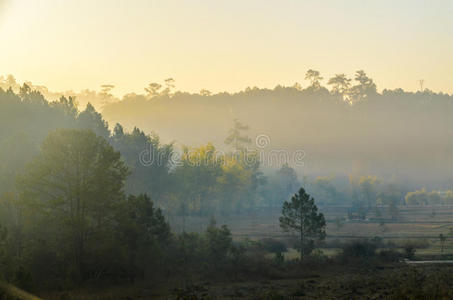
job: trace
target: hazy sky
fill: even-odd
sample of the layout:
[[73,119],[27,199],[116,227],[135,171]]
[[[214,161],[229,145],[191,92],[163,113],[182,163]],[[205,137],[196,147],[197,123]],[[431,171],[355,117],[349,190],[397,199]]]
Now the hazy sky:
[[101,84],[111,83],[117,86],[114,91],[119,95],[129,91],[142,92],[147,83],[175,77],[177,89],[195,91],[205,88],[215,91],[236,91],[248,86],[273,87],[279,83],[289,85],[297,81],[307,85],[303,80],[305,71],[309,68],[318,69],[326,79],[335,73],[345,72],[351,76],[356,69],[364,69],[377,83],[379,89],[400,87],[410,90],[418,90],[418,79],[425,78],[425,87],[436,91],[453,92],[453,1],[395,1],[381,1],[351,0],[347,1],[259,0],[182,0],[178,1],[168,0],[0,0],[0,74],[14,74],[19,81],[29,80],[36,84],[43,84],[54,90],[80,89],[85,88],[98,89]]

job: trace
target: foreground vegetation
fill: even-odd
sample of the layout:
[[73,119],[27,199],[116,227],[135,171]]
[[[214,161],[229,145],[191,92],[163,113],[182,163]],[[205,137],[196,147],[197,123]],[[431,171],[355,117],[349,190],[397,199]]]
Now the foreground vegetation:
[[159,280],[140,282],[133,285],[122,285],[115,287],[96,288],[88,286],[76,291],[62,291],[42,294],[45,299],[60,299],[65,296],[74,299],[100,299],[123,298],[148,299],[315,299],[448,299],[453,296],[451,288],[452,280],[450,275],[453,265],[436,265],[410,266],[397,261],[404,255],[385,251],[376,252],[372,244],[362,242],[348,245],[338,256],[331,258],[318,255],[311,256],[302,262],[297,260],[284,262],[263,256],[263,245],[249,246],[244,254],[248,262],[240,267],[236,265],[221,269],[214,273],[192,269],[190,274],[178,274],[170,280]]

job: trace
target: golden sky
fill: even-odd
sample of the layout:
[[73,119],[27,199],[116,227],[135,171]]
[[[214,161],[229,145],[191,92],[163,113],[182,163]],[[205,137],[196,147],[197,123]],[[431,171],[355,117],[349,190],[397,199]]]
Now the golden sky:
[[213,91],[237,91],[248,86],[273,87],[278,84],[290,85],[297,81],[307,85],[303,80],[306,69],[318,69],[326,79],[336,73],[345,73],[351,76],[358,69],[363,69],[376,81],[379,89],[401,87],[408,90],[418,90],[418,79],[425,79],[425,86],[435,91],[453,92],[453,1],[395,1],[351,0],[347,1],[259,0],[72,0],[0,0],[0,74],[12,74],[20,81],[28,80],[55,90],[99,89],[101,84],[115,84],[114,94],[121,95],[127,92],[141,92],[149,82],[160,82],[169,77],[175,78],[178,90],[197,91],[204,88]]

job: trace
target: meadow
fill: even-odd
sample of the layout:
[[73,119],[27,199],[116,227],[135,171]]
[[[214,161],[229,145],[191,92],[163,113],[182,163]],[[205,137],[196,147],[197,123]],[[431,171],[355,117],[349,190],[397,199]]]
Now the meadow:
[[[348,220],[348,206],[328,206],[320,207],[320,211],[324,213],[327,221],[327,226],[326,230],[327,236],[325,241],[320,248],[326,256],[332,256],[340,251],[340,245],[352,240],[363,239],[380,239],[384,244],[391,245],[397,249],[408,243],[417,244],[416,256],[444,256],[453,255],[453,206],[439,205],[435,206],[398,206],[399,215],[397,220],[383,219],[376,219],[372,213],[368,219],[362,221],[356,220]],[[219,215],[214,217],[219,225],[225,224],[230,228],[234,240],[241,241],[248,239],[257,241],[266,238],[280,239],[287,242],[290,248],[284,257],[291,258],[297,257],[297,252],[291,246],[292,235],[282,231],[279,225],[279,218],[282,211],[278,208],[258,208],[245,213],[226,216]],[[201,232],[206,229],[212,217],[191,216],[185,218],[185,231],[190,232]],[[174,230],[182,233],[183,227],[183,218],[169,217],[170,222]],[[440,233],[446,237],[442,251],[439,237]]]

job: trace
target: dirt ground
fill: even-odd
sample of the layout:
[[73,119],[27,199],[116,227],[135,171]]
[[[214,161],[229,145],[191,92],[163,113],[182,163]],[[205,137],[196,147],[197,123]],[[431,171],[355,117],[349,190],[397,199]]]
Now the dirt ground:
[[75,292],[62,292],[49,295],[43,295],[43,299],[97,299],[101,300],[108,299],[249,299],[453,299],[453,286],[452,265],[440,266],[429,265],[423,266],[409,266],[403,263],[371,265],[365,264],[359,265],[332,265],[308,266],[300,270],[300,274],[294,277],[276,274],[275,278],[248,280],[244,278],[239,278],[233,281],[227,280],[214,281],[210,280],[202,280],[190,283],[183,280],[178,280],[157,284],[157,282],[125,287],[120,286],[92,292],[88,289]]

